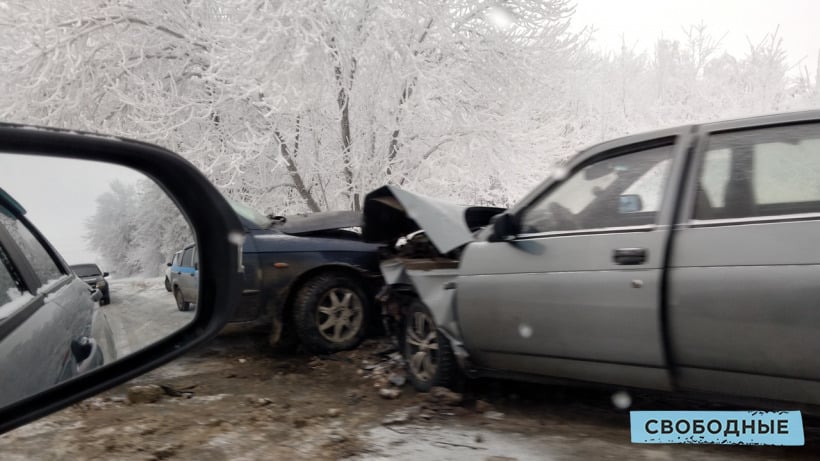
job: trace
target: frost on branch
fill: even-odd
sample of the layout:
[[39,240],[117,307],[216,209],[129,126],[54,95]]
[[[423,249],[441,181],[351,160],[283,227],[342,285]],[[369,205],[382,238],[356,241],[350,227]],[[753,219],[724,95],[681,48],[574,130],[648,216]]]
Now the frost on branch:
[[778,31],[750,40],[748,53],[735,57],[722,50],[723,31],[713,32],[703,24],[682,25],[682,40],[659,39],[651,52],[639,54],[627,39],[619,51],[603,55],[587,46],[592,31],[570,32],[574,4],[567,0],[514,0],[502,2],[449,1],[299,1],[193,0],[184,2],[67,0],[54,2],[40,1],[17,2],[6,11],[0,34],[0,60],[5,64],[0,80],[0,115],[3,120],[70,127],[122,135],[160,144],[190,159],[225,193],[267,213],[281,214],[332,209],[358,209],[365,193],[386,183],[465,203],[510,205],[579,148],[623,134],[670,125],[766,112],[819,106],[816,71],[803,68],[795,78]]

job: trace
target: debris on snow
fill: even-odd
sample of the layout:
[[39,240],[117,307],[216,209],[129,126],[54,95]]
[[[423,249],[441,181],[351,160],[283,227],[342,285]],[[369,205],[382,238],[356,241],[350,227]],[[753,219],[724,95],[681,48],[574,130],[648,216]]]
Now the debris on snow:
[[161,386],[153,384],[149,384],[147,385],[139,385],[128,388],[127,393],[128,402],[132,404],[149,403],[153,403],[159,401],[165,393],[164,389]]
[[453,391],[444,387],[433,387],[427,395],[427,400],[433,403],[451,406],[458,406],[463,402],[463,398],[462,394]]
[[401,390],[394,388],[385,388],[387,387],[379,389],[379,393],[380,397],[384,398],[389,400],[396,399],[401,395]]

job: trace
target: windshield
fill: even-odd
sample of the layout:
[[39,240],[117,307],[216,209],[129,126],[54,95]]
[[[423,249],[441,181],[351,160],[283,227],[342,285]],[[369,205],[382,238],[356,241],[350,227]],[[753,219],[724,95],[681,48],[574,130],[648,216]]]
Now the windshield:
[[254,209],[249,206],[235,200],[226,197],[232,208],[246,225],[250,224],[252,228],[263,229],[270,227],[272,223],[272,220],[263,214]]
[[88,277],[101,275],[102,273],[98,266],[91,264],[85,264],[81,265],[74,265],[70,266],[73,271],[80,277]]

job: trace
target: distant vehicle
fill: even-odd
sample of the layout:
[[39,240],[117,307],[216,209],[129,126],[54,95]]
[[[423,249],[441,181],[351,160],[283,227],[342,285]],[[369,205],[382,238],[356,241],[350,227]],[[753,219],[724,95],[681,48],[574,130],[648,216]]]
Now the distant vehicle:
[[98,265],[90,263],[70,265],[71,270],[75,272],[79,278],[90,286],[101,291],[102,297],[100,300],[100,305],[105,305],[110,304],[110,288],[105,278],[109,276],[109,272],[102,272]]
[[182,251],[180,250],[173,255],[172,261],[168,262],[165,274],[164,284],[167,291],[171,293],[173,289],[171,281],[172,280],[173,268],[176,266],[178,266],[181,260]]
[[489,216],[470,224],[472,209],[439,203],[390,186],[369,193],[365,202],[365,238],[390,244],[414,232],[405,245],[381,263],[388,288],[382,299],[398,325],[410,381],[420,390],[454,383],[460,373],[532,380],[564,379],[621,386],[690,391],[820,405],[820,245],[820,110],[676,127],[614,140],[588,148],[568,163],[566,173],[547,179],[518,204],[494,218],[491,226]]
[[91,288],[77,277],[52,246],[25,217],[25,209],[0,188],[0,369],[7,371],[0,381],[0,407],[49,388],[72,377],[115,360],[116,356],[115,345],[109,324],[96,303],[103,296],[100,290]]
[[190,310],[192,304],[196,304],[199,288],[198,255],[195,244],[190,244],[175,254],[173,261],[170,264],[166,283],[166,287],[170,286],[170,290],[173,294],[176,301],[177,306],[180,311],[186,311]]
[[[301,343],[310,351],[328,353],[356,347],[379,317],[373,300],[382,280],[378,270],[378,245],[363,243],[359,232],[350,229],[361,226],[361,214],[357,212],[328,212],[288,217],[268,217],[242,204],[231,202],[246,231],[243,248],[244,288],[241,301],[227,330],[261,329],[270,330],[270,344],[277,349],[289,349]],[[183,255],[179,270],[172,269],[172,281],[181,279],[196,283],[198,279],[184,276],[196,271],[196,254],[193,250],[190,261]],[[181,310],[196,302],[198,288],[184,282],[174,292]]]

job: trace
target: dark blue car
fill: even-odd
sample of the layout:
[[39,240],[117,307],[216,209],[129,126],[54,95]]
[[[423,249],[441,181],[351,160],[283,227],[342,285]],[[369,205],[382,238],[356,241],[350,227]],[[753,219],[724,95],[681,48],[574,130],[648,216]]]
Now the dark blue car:
[[[357,229],[362,225],[362,215],[357,212],[329,212],[293,217],[268,217],[240,203],[231,202],[245,230],[243,248],[244,284],[241,302],[226,330],[262,329],[270,332],[270,344],[276,349],[289,349],[301,343],[309,350],[318,353],[329,353],[356,347],[379,319],[374,300],[376,292],[382,285],[378,254],[379,245],[364,243]],[[186,310],[195,303],[198,292],[198,263],[195,245],[185,247],[179,264],[171,266],[171,286],[180,310]]]

